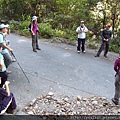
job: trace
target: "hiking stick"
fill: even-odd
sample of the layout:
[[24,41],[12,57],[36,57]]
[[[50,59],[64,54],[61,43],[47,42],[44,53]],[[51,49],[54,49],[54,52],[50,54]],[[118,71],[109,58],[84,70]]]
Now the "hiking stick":
[[14,54],[13,53],[12,51],[11,53],[15,59],[16,59],[17,63],[21,69],[23,73],[28,81],[29,84],[30,82],[24,71],[17,60]]

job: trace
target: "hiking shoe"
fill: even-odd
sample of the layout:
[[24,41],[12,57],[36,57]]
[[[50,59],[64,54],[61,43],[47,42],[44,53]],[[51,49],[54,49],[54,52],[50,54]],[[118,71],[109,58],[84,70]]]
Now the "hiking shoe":
[[14,115],[21,109],[18,107],[10,112],[13,114]]
[[40,48],[36,48],[38,50],[42,50]]
[[108,58],[106,57],[108,56],[104,55],[105,58]]
[[16,62],[16,59],[12,59],[12,62]]
[[117,101],[116,102],[114,98],[112,98],[112,102],[116,105],[120,105],[119,104]]
[[95,55],[95,57],[99,57],[99,55]]
[[36,52],[38,51],[34,50],[32,51]]

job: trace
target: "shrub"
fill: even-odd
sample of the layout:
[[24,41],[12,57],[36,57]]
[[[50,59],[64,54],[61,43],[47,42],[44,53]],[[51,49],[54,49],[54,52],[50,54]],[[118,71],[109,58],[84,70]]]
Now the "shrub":
[[40,35],[44,37],[45,38],[50,38],[54,36],[55,32],[55,30],[53,30],[50,24],[42,23],[40,23],[38,27],[39,27],[40,33]]

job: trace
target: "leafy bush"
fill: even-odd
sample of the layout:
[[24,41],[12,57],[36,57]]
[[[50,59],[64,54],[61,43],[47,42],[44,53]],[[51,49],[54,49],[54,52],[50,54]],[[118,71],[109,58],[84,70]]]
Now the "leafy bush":
[[96,44],[94,43],[88,43],[87,46],[88,48],[93,49],[97,49],[98,48]]
[[40,23],[38,27],[39,27],[40,33],[40,35],[44,37],[45,38],[50,38],[54,36],[55,34],[55,30],[53,30],[50,24],[42,23]]

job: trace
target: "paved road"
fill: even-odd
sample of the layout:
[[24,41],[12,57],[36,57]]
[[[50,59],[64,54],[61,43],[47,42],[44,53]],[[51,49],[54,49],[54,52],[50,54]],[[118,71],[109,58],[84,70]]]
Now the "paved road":
[[[11,46],[14,50],[14,53],[17,59],[17,60],[23,69],[29,79],[30,83],[28,83],[28,81],[25,77],[23,73],[17,63],[17,62],[12,63],[10,67],[8,68],[13,71],[12,72],[9,76],[9,81],[11,82],[10,87],[12,92],[13,91],[15,95],[18,105],[22,108],[30,101],[36,97],[40,96],[42,94],[47,94],[48,92],[52,92],[56,94],[64,94],[70,96],[76,96],[78,95],[87,97],[95,95],[108,97],[109,101],[114,94],[114,75],[115,73],[113,69],[114,59],[112,60],[106,59],[102,57],[98,58],[94,58],[95,52],[94,50],[91,54],[91,51],[87,49],[87,53],[85,54],[77,54],[76,52],[76,48],[77,47],[68,45],[62,44],[49,43],[42,40],[39,41],[40,47],[42,50],[35,53],[32,51],[31,44],[31,37],[30,39],[25,37],[13,34],[12,34],[7,37],[11,40]],[[23,114],[22,112],[18,114]],[[109,53],[110,57],[111,53]]]

